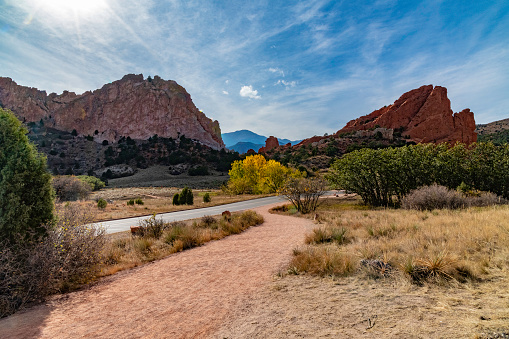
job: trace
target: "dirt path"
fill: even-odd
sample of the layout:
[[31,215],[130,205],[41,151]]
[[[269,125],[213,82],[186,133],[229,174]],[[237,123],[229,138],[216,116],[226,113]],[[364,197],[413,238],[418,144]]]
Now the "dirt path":
[[269,214],[267,206],[255,210],[265,218],[265,223],[240,234],[174,255],[154,263],[116,275],[87,290],[66,295],[0,321],[0,338],[187,338],[206,337],[215,331],[235,313],[234,306],[271,282],[274,273],[289,260],[293,248],[301,244],[305,233],[314,227],[309,220]]

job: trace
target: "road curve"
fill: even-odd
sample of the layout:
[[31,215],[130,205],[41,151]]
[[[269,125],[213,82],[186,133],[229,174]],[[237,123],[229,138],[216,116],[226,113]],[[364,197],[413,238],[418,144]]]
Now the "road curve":
[[[272,204],[286,201],[283,197],[273,196],[227,204],[210,207],[166,213],[157,214],[156,217],[161,219],[166,222],[180,221],[198,218],[208,215],[217,215],[226,210],[233,212],[245,210]],[[115,233],[129,230],[131,226],[135,226],[139,225],[140,221],[150,218],[150,216],[144,216],[138,217],[114,220],[97,223],[105,228],[107,233]]]

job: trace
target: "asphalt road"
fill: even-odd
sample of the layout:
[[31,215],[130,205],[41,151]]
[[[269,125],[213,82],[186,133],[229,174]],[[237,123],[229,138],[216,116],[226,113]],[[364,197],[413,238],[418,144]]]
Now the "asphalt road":
[[[267,205],[279,202],[283,202],[288,200],[278,196],[269,197],[239,202],[217,206],[180,211],[158,214],[157,213],[156,218],[162,218],[165,222],[180,221],[198,218],[200,218],[206,215],[217,215],[226,210],[233,212],[245,210]],[[150,216],[145,216],[143,217],[136,217],[102,222],[98,223],[106,229],[106,233],[115,233],[130,230],[130,226],[138,226],[140,221],[150,218]]]

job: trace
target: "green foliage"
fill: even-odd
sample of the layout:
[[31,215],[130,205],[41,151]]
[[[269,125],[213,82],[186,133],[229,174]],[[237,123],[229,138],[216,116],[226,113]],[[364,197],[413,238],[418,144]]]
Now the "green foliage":
[[180,197],[179,193],[175,193],[177,194],[174,194],[172,204],[175,205],[180,205]]
[[0,239],[11,241],[25,237],[29,233],[33,232],[37,235],[47,235],[46,228],[42,225],[49,222],[53,219],[53,206],[54,194],[51,185],[51,176],[47,170],[45,157],[38,152],[33,144],[29,142],[26,130],[12,112],[0,108]]
[[180,194],[179,201],[181,205],[187,204],[188,205],[193,205],[194,201],[194,197],[192,191],[192,190],[187,187],[185,187]]
[[97,177],[85,175],[81,175],[76,177],[78,178],[78,179],[88,184],[90,187],[92,191],[97,191],[105,187],[105,183]]
[[359,194],[365,203],[374,206],[398,206],[402,198],[412,190],[422,186],[428,186],[434,183],[450,188],[455,189],[463,183],[477,190],[492,192],[505,198],[509,198],[509,145],[497,146],[491,143],[483,143],[473,144],[468,147],[459,143],[452,147],[447,144],[421,144],[395,148],[389,148],[376,150],[370,149],[363,149],[345,155],[333,163],[329,172],[328,179],[336,188],[340,188]]
[[192,190],[187,187],[185,187],[180,193],[176,193],[173,197],[173,205],[193,205],[194,201],[194,197],[192,191]]
[[509,143],[509,130],[504,130],[495,133],[489,134],[478,135],[478,142],[492,142],[496,145],[501,145]]
[[130,199],[127,203],[128,206],[134,206],[135,202],[134,199]]
[[144,203],[142,199],[140,198],[136,198],[134,202],[139,205],[144,205]]
[[209,193],[207,193],[209,192],[205,193],[203,197],[203,201],[204,203],[208,203],[211,202],[211,198]]
[[101,199],[98,200],[97,205],[98,208],[102,209],[106,208],[108,203],[107,202],[107,201],[101,198]]

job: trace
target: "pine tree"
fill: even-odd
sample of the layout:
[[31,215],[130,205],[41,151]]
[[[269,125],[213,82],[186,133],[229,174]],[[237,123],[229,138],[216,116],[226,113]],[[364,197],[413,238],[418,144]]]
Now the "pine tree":
[[0,240],[13,241],[26,239],[27,235],[42,236],[46,235],[46,229],[43,225],[53,220],[53,208],[54,194],[51,184],[51,176],[47,170],[46,157],[39,153],[27,137],[27,130],[11,111],[0,109]]

